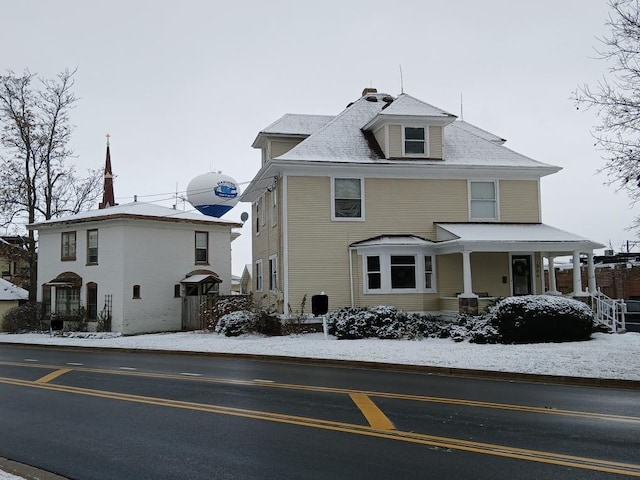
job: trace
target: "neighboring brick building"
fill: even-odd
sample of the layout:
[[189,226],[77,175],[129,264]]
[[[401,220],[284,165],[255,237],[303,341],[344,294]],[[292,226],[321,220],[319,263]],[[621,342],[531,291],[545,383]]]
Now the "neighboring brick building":
[[[615,255],[599,256],[594,257],[596,280],[597,286],[607,297],[630,300],[640,300],[640,253],[620,253]],[[555,268],[557,289],[560,293],[566,294],[572,292],[573,278],[573,270],[571,266],[561,266]],[[587,269],[586,265],[581,265],[581,277],[586,283]],[[549,285],[548,280],[548,272],[545,272],[546,281],[545,285]]]

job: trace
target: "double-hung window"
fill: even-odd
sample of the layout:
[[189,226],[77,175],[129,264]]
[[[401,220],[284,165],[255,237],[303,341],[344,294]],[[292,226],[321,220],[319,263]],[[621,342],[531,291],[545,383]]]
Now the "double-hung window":
[[470,220],[498,220],[497,191],[496,182],[492,181],[469,181],[469,196]]
[[271,196],[270,194],[271,202],[271,226],[276,226],[278,219],[278,207],[277,203],[278,199],[278,193],[277,186],[274,186],[271,191]]
[[195,264],[204,264],[208,263],[208,232],[195,232]]
[[98,229],[87,230],[87,264],[92,265],[98,264]]
[[408,127],[404,127],[404,152],[405,156],[424,156],[428,154],[427,148],[426,127]]
[[255,275],[256,287],[256,291],[260,291],[259,292],[263,290],[263,278],[262,259],[256,261],[255,266]]
[[61,260],[65,261],[76,260],[76,231],[70,232],[63,232],[61,240]]
[[333,200],[332,206],[333,212],[333,219],[349,220],[350,219],[364,219],[363,184],[363,179],[359,178],[334,178],[332,186]]
[[277,255],[273,255],[269,257],[269,290],[277,290],[278,286],[277,281]]
[[366,289],[371,290],[381,290],[381,270],[380,255],[374,255],[372,256],[366,256],[366,283],[367,281]]

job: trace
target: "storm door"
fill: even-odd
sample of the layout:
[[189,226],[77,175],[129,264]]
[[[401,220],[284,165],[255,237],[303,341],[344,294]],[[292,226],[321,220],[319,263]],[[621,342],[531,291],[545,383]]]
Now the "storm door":
[[512,282],[513,288],[513,295],[515,296],[532,294],[531,256],[527,255],[513,255],[511,258]]

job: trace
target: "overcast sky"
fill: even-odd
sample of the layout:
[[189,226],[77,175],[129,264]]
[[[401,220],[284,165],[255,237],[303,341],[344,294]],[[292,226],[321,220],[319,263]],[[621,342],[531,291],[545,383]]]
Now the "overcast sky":
[[[590,132],[596,121],[595,113],[578,111],[569,96],[578,85],[596,82],[606,70],[606,62],[595,59],[596,38],[608,33],[604,23],[609,11],[605,0],[543,0],[524,2],[510,0],[406,1],[238,1],[230,2],[153,0],[96,2],[64,0],[2,1],[0,28],[2,74],[10,69],[19,74],[26,68],[48,78],[67,68],[77,68],[75,92],[81,98],[71,116],[76,128],[72,143],[79,172],[104,166],[106,132],[110,134],[116,201],[161,201],[170,207],[176,189],[182,196],[190,179],[197,175],[219,169],[242,184],[249,181],[260,167],[260,152],[250,147],[258,132],[285,113],[338,114],[368,86],[396,96],[401,90],[399,65],[403,66],[404,92],[459,116],[462,95],[464,120],[507,139],[507,147],[537,160],[562,167],[559,173],[542,179],[543,222],[619,249],[623,243],[637,237],[626,229],[637,215],[625,194],[605,185],[606,175],[596,173],[603,163]],[[241,274],[243,265],[251,262],[249,221],[233,248],[233,274]],[[237,221],[251,205],[241,203],[224,217]]]

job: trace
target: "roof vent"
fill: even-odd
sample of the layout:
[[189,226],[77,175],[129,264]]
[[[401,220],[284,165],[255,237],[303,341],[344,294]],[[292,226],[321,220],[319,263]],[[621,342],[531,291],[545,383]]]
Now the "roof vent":
[[365,97],[366,100],[370,102],[377,102],[378,100],[379,99],[375,96],[370,95],[370,96]]
[[369,87],[362,90],[362,96],[364,96],[368,94],[373,94],[377,93],[377,89],[375,88]]

